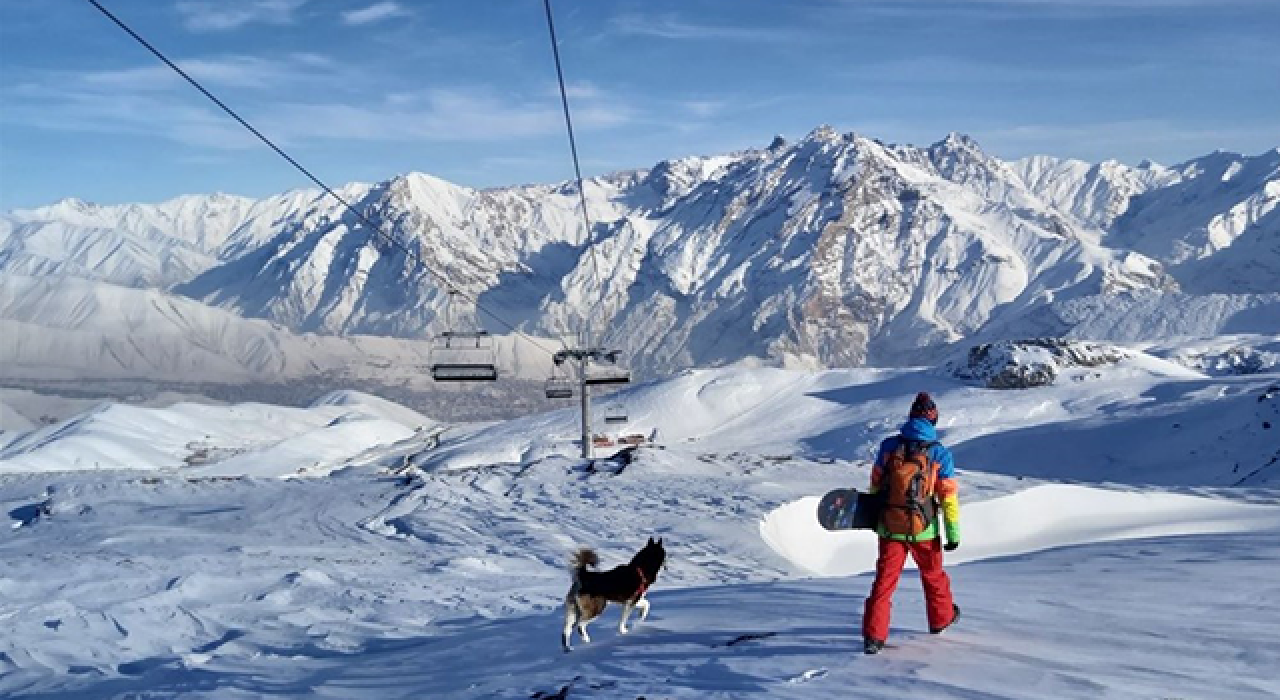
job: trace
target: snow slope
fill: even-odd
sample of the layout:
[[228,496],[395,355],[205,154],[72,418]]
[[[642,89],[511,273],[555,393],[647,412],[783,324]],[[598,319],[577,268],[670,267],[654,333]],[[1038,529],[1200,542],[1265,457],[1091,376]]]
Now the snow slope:
[[[1271,454],[1280,417],[1280,374],[1207,377],[1135,352],[1131,357],[1027,390],[991,390],[963,383],[936,369],[793,372],[771,369],[699,370],[629,389],[600,401],[629,414],[617,432],[647,432],[658,441],[621,459],[586,462],[572,458],[571,417],[560,411],[495,425],[442,425],[372,396],[338,392],[299,410],[255,404],[142,408],[107,404],[60,424],[34,429],[0,451],[0,504],[13,526],[0,535],[0,694],[25,697],[636,697],[902,697],[1262,697],[1280,692],[1273,670],[1280,658],[1273,540],[1280,534],[1280,453],[1242,481],[1228,470],[1221,431],[1238,456]],[[962,487],[962,547],[947,558],[964,618],[942,637],[927,636],[917,580],[905,576],[887,653],[873,659],[858,654],[857,626],[875,541],[864,533],[826,533],[814,524],[814,499],[832,487],[866,483],[871,449],[896,426],[918,389],[932,390],[942,410],[942,438],[955,449]],[[568,553],[578,545],[596,546],[607,566],[623,562],[648,536],[663,536],[671,556],[650,592],[653,614],[625,637],[614,631],[615,609],[592,626],[593,641],[566,655],[556,648]],[[95,460],[111,470],[61,471]]]
[[[710,499],[741,477],[653,483],[654,475],[550,473],[533,480],[495,472],[484,479],[442,476],[423,482],[424,503],[402,522],[402,537],[384,538],[357,527],[358,518],[399,491],[392,483],[350,479],[280,482],[127,483],[108,489],[63,485],[46,520],[16,532],[55,548],[6,572],[5,690],[15,695],[242,697],[529,697],[573,685],[569,697],[826,697],[836,691],[895,698],[907,689],[939,698],[971,697],[974,692],[1023,697],[1157,696],[1173,693],[1229,698],[1259,697],[1275,691],[1275,614],[1257,602],[1274,589],[1274,528],[1233,531],[1230,536],[1187,536],[1074,547],[952,566],[964,623],[939,639],[925,634],[918,583],[908,574],[900,594],[890,651],[875,661],[859,656],[855,630],[867,577],[810,580],[778,569],[780,560],[750,545],[752,512],[739,515]],[[623,561],[632,542],[652,526],[672,542],[673,562],[652,589],[653,613],[624,638],[612,630],[616,610],[593,627],[594,641],[565,656],[556,647],[560,612],[553,607],[568,585],[560,560],[569,537],[601,540],[607,562]],[[649,523],[626,511],[571,506],[580,497],[654,505]],[[707,541],[694,526],[717,511],[726,513]],[[493,491],[514,488],[508,507],[495,511]],[[660,507],[662,492],[689,500],[678,509]],[[44,579],[56,570],[60,592],[49,597]],[[617,536],[600,539],[585,526],[606,527]],[[132,522],[136,508],[147,513],[147,524]],[[1170,616],[1169,600],[1177,600],[1182,615]]]
[[[1172,363],[1135,352],[1117,364],[1064,371],[1054,385],[1028,390],[989,390],[935,370],[833,370],[815,373],[762,369],[694,370],[667,381],[646,384],[619,393],[600,403],[624,407],[629,421],[618,426],[596,425],[599,433],[654,435],[660,443],[719,454],[742,452],[783,457],[798,454],[851,462],[870,461],[880,440],[899,426],[902,398],[926,389],[945,407],[939,426],[947,440],[954,443],[961,468],[1066,480],[1136,484],[1231,486],[1280,456],[1275,430],[1280,429],[1280,397],[1274,373],[1210,379]],[[576,414],[570,408],[493,425],[476,431],[445,435],[437,447],[415,459],[425,469],[468,469],[495,463],[520,464],[549,455],[574,453],[578,428]],[[1271,483],[1280,477],[1280,466],[1262,472],[1249,485]],[[1070,450],[1045,449],[1044,445],[1062,439]],[[1149,439],[1135,440],[1128,434],[1135,429]]]

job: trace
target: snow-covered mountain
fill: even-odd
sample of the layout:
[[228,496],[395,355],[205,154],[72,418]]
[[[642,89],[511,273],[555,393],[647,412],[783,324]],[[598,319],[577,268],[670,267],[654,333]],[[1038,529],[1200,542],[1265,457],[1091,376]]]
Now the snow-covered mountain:
[[1097,165],[1040,156],[1019,161],[1014,166],[1025,182],[1058,209],[1082,224],[1106,231],[1104,242],[1111,247],[1138,251],[1165,263],[1184,290],[1201,293],[1280,292],[1280,150],[1274,149],[1252,158],[1221,151],[1169,168],[1148,164],[1132,168],[1111,161]]
[[[158,289],[140,289],[72,277],[30,277],[12,274],[0,276],[0,355],[5,379],[143,379],[171,382],[213,381],[234,384],[263,381],[284,381],[324,375],[343,380],[394,380],[399,383],[427,376],[429,341],[356,335],[297,334],[275,323],[242,316]],[[499,335],[495,337],[496,352],[508,376],[528,378],[546,377],[550,363],[543,354],[519,349],[515,337]]]
[[[443,328],[448,288],[429,268],[503,318],[535,334],[554,336],[607,325],[641,372],[667,373],[682,367],[723,364],[754,356],[773,363],[835,366],[890,365],[936,360],[956,344],[1072,333],[1079,325],[1111,332],[1094,340],[1153,342],[1184,309],[1197,309],[1191,325],[1216,333],[1274,333],[1280,308],[1280,149],[1253,157],[1216,153],[1175,166],[1099,164],[1040,157],[1008,163],[987,155],[971,138],[956,134],[925,148],[895,145],[822,127],[793,144],[779,139],[764,149],[662,162],[653,168],[594,178],[585,183],[592,232],[584,232],[574,184],[474,190],[414,172],[373,186],[349,185],[342,194],[413,253],[389,244],[330,198],[303,191],[257,202],[224,196],[182,198],[157,206],[92,207],[72,200],[0,219],[0,274],[69,275],[139,287],[159,286],[248,317],[268,319],[296,331],[421,337]],[[1120,305],[1131,310],[1122,322],[1092,323],[1096,316]],[[501,329],[481,312],[479,323]]]
[[[254,249],[289,227],[290,222],[310,213],[314,207],[338,209],[336,201],[319,199],[316,191],[298,190],[261,200],[222,194],[180,197],[158,204],[133,204],[101,206],[75,199],[66,199],[47,207],[13,211],[0,217],[0,272],[38,276],[72,276],[137,287],[165,287],[187,280],[224,260],[233,259]],[[353,196],[368,189],[367,185],[353,184],[343,189],[344,195]]]
[[[900,358],[903,351],[957,341],[979,329],[1001,306],[1025,307],[1063,296],[1172,286],[1157,264],[1136,254],[1105,249],[1042,203],[1006,164],[984,155],[970,139],[955,135],[927,149],[891,146],[821,128],[799,142],[717,158],[691,158],[662,164],[651,170],[594,179],[586,184],[594,229],[588,242],[574,214],[577,193],[571,186],[474,191],[416,174],[376,186],[357,206],[481,303],[533,330],[549,334],[612,321],[625,348],[651,371],[729,362],[745,357],[813,357],[826,364],[857,365]],[[436,281],[402,253],[373,238],[353,217],[316,220],[177,288],[182,293],[309,331],[421,334],[440,315],[445,296]]]
[[1175,170],[1147,162],[1131,167],[1112,160],[1096,164],[1073,159],[1064,159],[1041,155],[1024,158],[1010,164],[1024,183],[1046,202],[1085,226],[1096,229],[1107,230],[1127,211],[1133,198],[1148,191],[1167,186],[1179,181],[1179,176]]

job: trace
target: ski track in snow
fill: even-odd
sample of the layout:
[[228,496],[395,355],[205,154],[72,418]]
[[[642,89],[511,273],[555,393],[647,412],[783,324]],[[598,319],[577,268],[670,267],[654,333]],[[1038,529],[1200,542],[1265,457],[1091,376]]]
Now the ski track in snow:
[[[1013,392],[976,390],[927,372],[865,370],[809,374],[764,370],[705,371],[628,390],[614,399],[629,410],[627,432],[657,433],[664,447],[640,449],[630,464],[562,457],[573,422],[567,411],[441,433],[430,419],[360,394],[330,395],[307,410],[254,405],[94,411],[10,441],[0,466],[0,506],[12,522],[0,547],[0,695],[7,697],[459,697],[831,697],[1260,697],[1280,693],[1280,615],[1276,611],[1280,490],[1265,470],[1246,488],[1226,488],[1235,474],[1158,438],[1156,423],[1214,409],[1256,434],[1254,456],[1266,456],[1265,428],[1280,405],[1266,390],[1276,377],[1211,380],[1161,375],[1159,368],[1107,368],[1101,381]],[[962,459],[963,545],[947,558],[963,619],[940,638],[926,634],[919,580],[907,573],[897,597],[889,650],[875,658],[861,656],[858,626],[876,543],[868,533],[827,533],[813,519],[816,496],[833,487],[865,484],[869,449],[890,430],[916,385],[933,391],[943,408],[943,436]],[[616,606],[590,626],[593,641],[563,655],[558,644],[568,553],[582,544],[596,547],[606,568],[625,562],[648,536],[664,537],[671,558],[649,593],[653,613],[620,636]],[[1015,439],[1018,430],[1087,425],[1103,418],[1147,431],[1146,452],[1159,466],[1064,465],[1033,480],[997,466],[1030,463],[1038,451],[1070,452],[1079,440],[1077,431],[1045,432],[1035,441]],[[97,452],[116,454],[134,470],[54,471],[88,434]],[[184,465],[193,414],[202,418],[203,461]],[[1183,484],[1155,478],[1166,466]],[[325,468],[297,471],[320,455]]]

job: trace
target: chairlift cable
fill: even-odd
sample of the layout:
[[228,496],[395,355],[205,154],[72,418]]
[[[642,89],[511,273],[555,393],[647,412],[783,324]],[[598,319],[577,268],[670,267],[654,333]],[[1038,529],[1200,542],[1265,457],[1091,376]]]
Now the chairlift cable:
[[584,316],[585,337],[580,342],[588,347],[592,347],[591,328],[591,320],[604,294],[604,282],[600,274],[600,269],[595,248],[592,244],[592,228],[585,195],[585,190],[576,143],[558,46],[550,0],[543,0],[562,104],[568,138],[585,229],[585,242],[591,257],[593,272],[600,289],[600,296]]
[[233,110],[175,63],[102,5],[98,0],[86,0],[95,8],[180,76],[277,154],[338,202],[377,235],[393,246],[403,251],[407,257],[440,281],[449,290],[455,292],[474,304],[477,310],[482,311],[513,333],[549,355],[554,355],[555,351],[549,349],[540,342],[491,310],[484,308],[475,297],[460,290],[442,273],[436,271],[406,245],[390,235],[286,152]]

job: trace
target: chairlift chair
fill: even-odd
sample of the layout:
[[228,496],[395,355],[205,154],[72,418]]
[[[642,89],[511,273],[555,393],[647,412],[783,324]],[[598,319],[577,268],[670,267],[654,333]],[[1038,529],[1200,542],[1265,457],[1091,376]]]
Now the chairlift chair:
[[496,354],[492,337],[487,331],[469,332],[445,331],[435,339],[431,352],[430,371],[434,381],[493,381],[497,379]]
[[564,399],[573,398],[574,394],[573,383],[568,377],[552,377],[546,380],[545,394],[548,399]]
[[621,424],[628,422],[628,416],[625,410],[618,406],[611,406],[606,411],[604,418],[605,424]]
[[430,357],[430,371],[434,381],[495,381],[498,377],[496,362],[496,350],[492,336],[486,331],[480,330],[472,317],[471,323],[464,323],[463,327],[475,328],[477,330],[459,330],[454,319],[455,298],[462,295],[455,289],[450,289],[445,308],[445,331],[435,338]]
[[564,355],[558,351],[553,357],[553,365],[550,377],[546,380],[545,393],[547,399],[563,399],[574,398],[574,382],[562,368],[565,361]]
[[609,357],[611,364],[606,364],[596,361],[588,362],[585,369],[586,373],[585,380],[586,385],[603,385],[626,384],[631,382],[630,372],[628,368],[616,363],[617,353],[611,353]]

